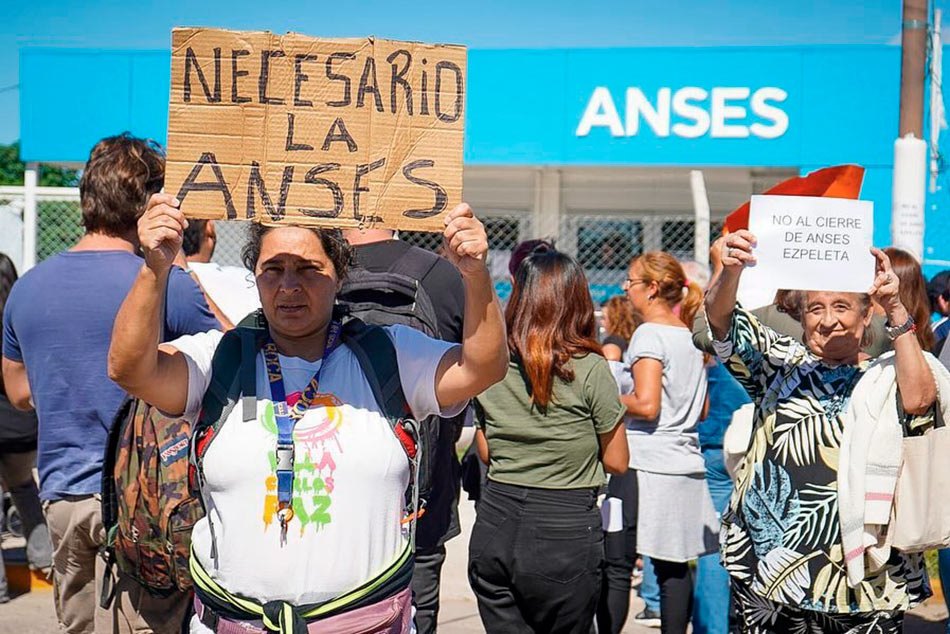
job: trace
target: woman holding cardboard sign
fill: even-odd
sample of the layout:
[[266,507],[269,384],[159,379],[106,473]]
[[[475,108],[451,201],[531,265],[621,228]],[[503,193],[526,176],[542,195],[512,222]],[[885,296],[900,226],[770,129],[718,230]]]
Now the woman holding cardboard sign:
[[425,451],[410,417],[453,416],[473,397],[504,376],[508,357],[500,309],[485,263],[487,240],[484,228],[464,203],[446,217],[444,235],[446,256],[460,269],[465,287],[465,323],[462,346],[436,341],[409,327],[373,328],[355,320],[342,324],[333,306],[351,254],[338,230],[251,225],[244,263],[255,272],[263,311],[230,333],[208,332],[157,346],[164,282],[188,224],[171,195],[154,195],[138,226],[146,262],[116,319],[109,362],[109,375],[127,390],[164,411],[178,413],[194,422],[192,457],[193,486],[200,494],[206,513],[193,530],[191,567],[196,593],[196,613],[190,631],[306,634],[310,622],[321,631],[401,634],[410,630],[410,594],[414,525],[418,515],[419,451]]
[[[706,311],[718,356],[756,402],[752,445],[737,475],[736,489],[723,519],[721,546],[724,565],[731,576],[741,632],[753,634],[796,631],[891,633],[901,631],[903,613],[929,595],[922,556],[897,554],[876,559],[861,543],[872,517],[861,495],[862,516],[855,525],[839,519],[851,501],[840,485],[839,460],[842,474],[848,473],[841,457],[851,428],[862,422],[854,414],[867,393],[860,380],[890,368],[897,384],[883,410],[899,412],[916,426],[932,422],[937,390],[933,374],[913,332],[915,324],[900,300],[899,282],[885,253],[875,248],[876,276],[867,294],[821,291],[805,291],[801,309],[803,342],[777,334],[736,304],[736,291],[744,265],[754,262],[755,236],[744,230],[726,236],[722,248],[723,272],[707,292]],[[871,299],[885,309],[895,352],[871,361],[860,352],[872,314]],[[889,463],[887,474],[877,481],[867,478],[868,507],[882,502],[887,515],[898,465]],[[853,535],[858,537],[856,547],[850,547]]]

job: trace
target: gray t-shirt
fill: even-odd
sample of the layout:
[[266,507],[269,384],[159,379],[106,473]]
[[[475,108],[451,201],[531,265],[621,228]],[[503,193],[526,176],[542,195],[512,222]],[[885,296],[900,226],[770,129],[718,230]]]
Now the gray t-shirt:
[[655,359],[663,364],[661,405],[658,417],[654,422],[626,416],[627,435],[630,451],[629,467],[643,471],[666,474],[704,474],[705,469],[697,432],[707,389],[707,380],[702,353],[693,346],[690,330],[684,327],[647,323],[636,329],[623,359],[631,368],[639,359]]

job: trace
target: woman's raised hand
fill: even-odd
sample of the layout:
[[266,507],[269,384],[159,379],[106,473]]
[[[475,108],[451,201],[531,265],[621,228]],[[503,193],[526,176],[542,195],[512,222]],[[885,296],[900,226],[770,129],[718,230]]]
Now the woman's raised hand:
[[732,318],[732,314],[736,306],[736,297],[740,275],[745,266],[757,262],[751,250],[757,243],[754,234],[747,230],[740,230],[728,234],[721,240],[720,247],[721,273],[713,279],[707,292],[705,302],[707,319],[715,338],[722,340],[727,336]]
[[893,271],[889,257],[883,250],[872,247],[871,252],[875,257],[875,275],[872,285],[868,291],[872,299],[883,308],[891,325],[896,326],[903,324],[906,319],[907,312],[901,302],[899,294],[900,286],[899,277]]
[[486,271],[486,261],[488,249],[487,235],[483,223],[475,217],[472,208],[466,203],[460,203],[445,218],[445,227],[443,235],[445,256],[457,267],[463,276]]
[[156,274],[163,274],[168,271],[181,249],[184,229],[189,225],[179,207],[180,202],[170,194],[158,193],[152,195],[147,204],[145,212],[138,221],[138,238],[147,266]]
[[748,264],[754,264],[756,259],[751,250],[756,244],[756,238],[750,231],[742,229],[726,235],[721,244],[721,262],[725,272],[738,273]]

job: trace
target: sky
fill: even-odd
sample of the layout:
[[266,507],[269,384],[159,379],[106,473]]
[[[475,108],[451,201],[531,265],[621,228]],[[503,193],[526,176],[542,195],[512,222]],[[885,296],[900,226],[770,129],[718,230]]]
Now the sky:
[[[585,0],[477,0],[413,0],[314,2],[275,0],[126,1],[88,0],[0,0],[0,143],[9,143],[19,138],[18,50],[30,46],[135,49],[168,49],[172,26],[195,26],[296,32],[325,37],[357,37],[371,35],[388,38],[464,44],[472,48],[570,48],[668,46],[743,46],[899,43],[901,0]],[[937,0],[946,13],[950,0]]]

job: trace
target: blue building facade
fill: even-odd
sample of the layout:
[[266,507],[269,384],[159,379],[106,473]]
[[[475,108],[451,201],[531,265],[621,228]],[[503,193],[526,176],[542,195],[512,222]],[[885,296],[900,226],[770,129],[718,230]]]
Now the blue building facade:
[[[652,48],[556,50],[471,50],[469,54],[465,155],[466,167],[493,166],[704,168],[790,168],[802,174],[829,165],[852,163],[866,167],[862,198],[875,202],[875,244],[886,245],[890,240],[891,178],[894,140],[897,134],[900,57],[898,46],[862,46],[725,48]],[[98,138],[124,130],[165,142],[170,61],[168,52],[26,48],[20,55],[21,155],[24,161],[82,162]],[[945,191],[938,191],[928,203],[925,254],[930,274],[950,259],[950,241],[943,240]]]

